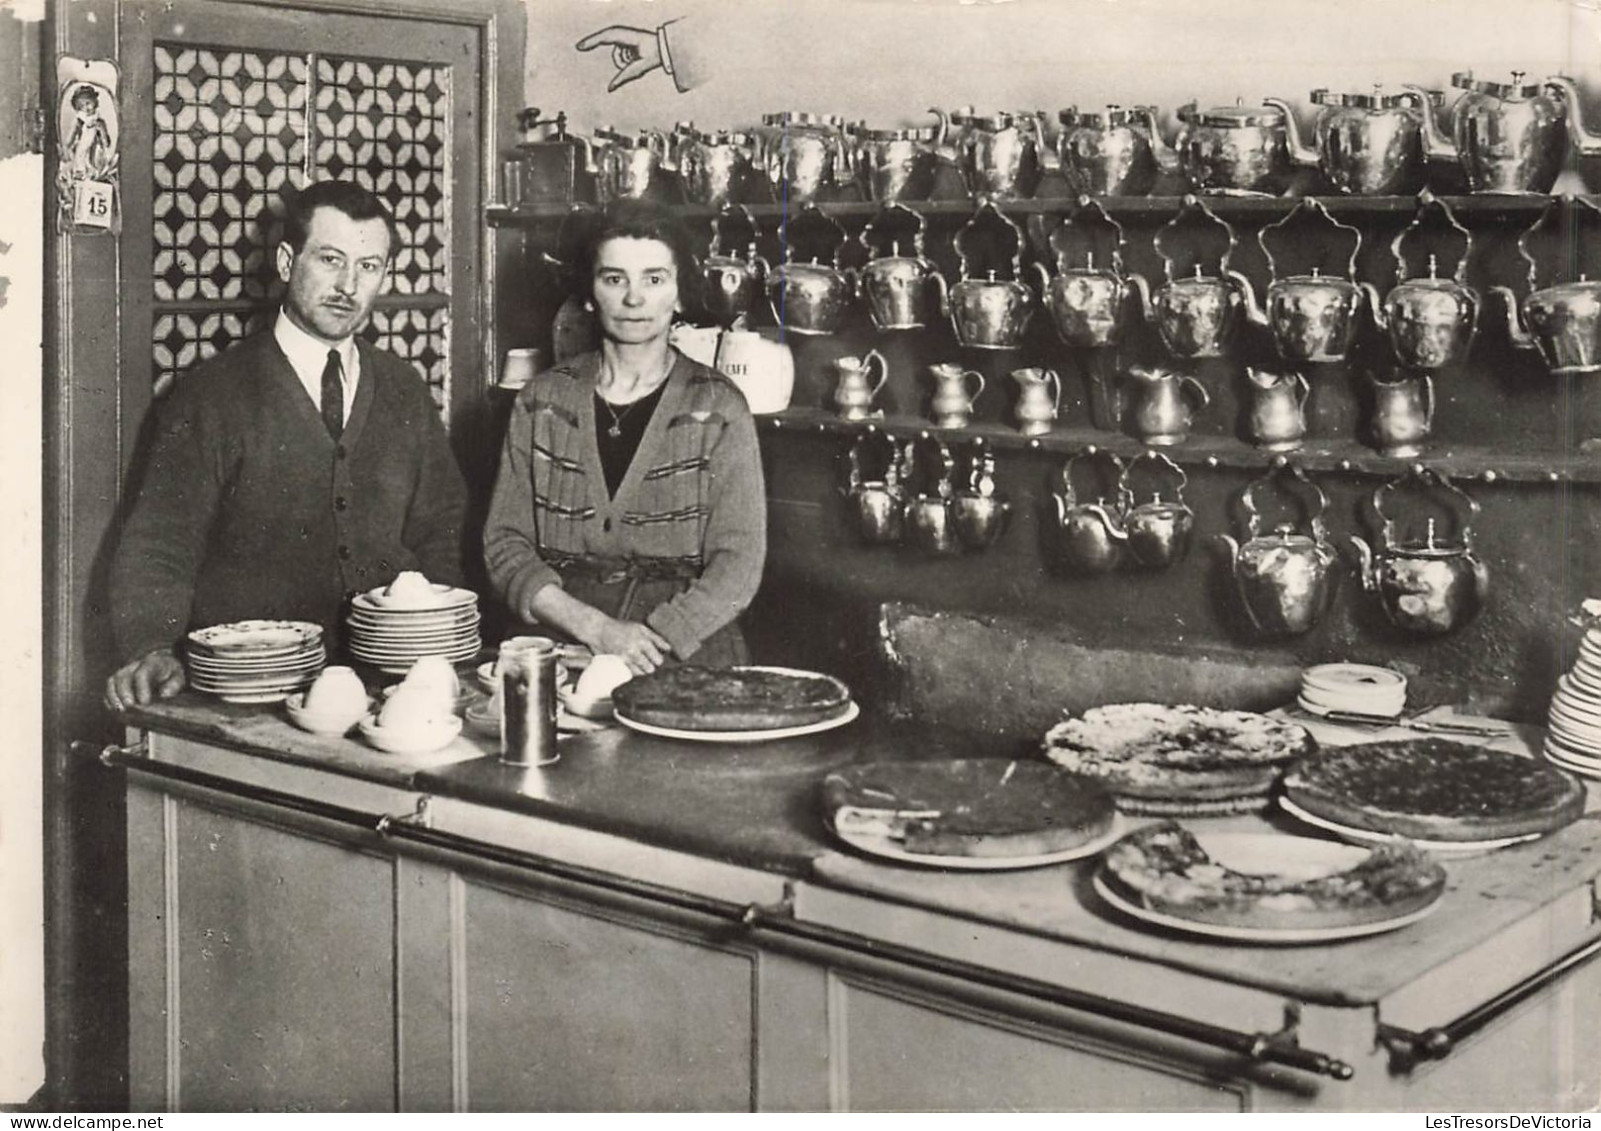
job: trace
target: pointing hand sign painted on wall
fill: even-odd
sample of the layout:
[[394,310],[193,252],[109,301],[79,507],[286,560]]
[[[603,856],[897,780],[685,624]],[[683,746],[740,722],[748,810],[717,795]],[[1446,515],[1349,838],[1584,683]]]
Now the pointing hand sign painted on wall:
[[658,69],[669,75],[680,93],[686,92],[704,81],[699,62],[685,34],[686,22],[681,18],[663,24],[652,30],[616,23],[585,36],[574,45],[579,52],[588,52],[600,47],[611,47],[610,57],[615,72],[607,87],[608,92],[612,92]]

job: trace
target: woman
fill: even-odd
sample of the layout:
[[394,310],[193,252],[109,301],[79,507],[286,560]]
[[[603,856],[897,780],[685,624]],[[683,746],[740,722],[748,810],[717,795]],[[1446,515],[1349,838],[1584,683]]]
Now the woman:
[[745,662],[748,656],[735,620],[757,591],[765,556],[765,493],[754,425],[741,393],[721,375],[678,354],[668,342],[684,288],[696,277],[687,235],[670,212],[643,201],[619,201],[605,212],[579,254],[577,277],[601,329],[601,347],[539,375],[520,394],[511,417],[485,529],[485,557],[492,586],[518,618],[561,630],[596,652],[619,654],[635,674],[646,674],[673,658],[713,667]]

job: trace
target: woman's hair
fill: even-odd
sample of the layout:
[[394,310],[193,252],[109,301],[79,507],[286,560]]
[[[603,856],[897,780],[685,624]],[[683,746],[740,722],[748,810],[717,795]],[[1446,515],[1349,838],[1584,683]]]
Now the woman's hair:
[[98,110],[99,104],[99,96],[94,87],[87,85],[79,85],[71,96],[71,106],[76,110],[81,111]]
[[646,200],[622,199],[609,204],[591,223],[583,234],[573,264],[573,280],[580,294],[586,298],[592,297],[594,266],[601,246],[610,240],[624,238],[656,240],[668,247],[674,260],[680,297],[686,307],[694,307],[699,278],[697,262],[690,234],[678,217],[667,207]]

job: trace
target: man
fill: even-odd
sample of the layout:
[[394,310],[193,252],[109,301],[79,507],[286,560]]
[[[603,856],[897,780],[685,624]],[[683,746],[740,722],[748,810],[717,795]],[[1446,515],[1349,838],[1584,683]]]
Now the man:
[[118,653],[127,662],[108,679],[105,700],[113,710],[174,695],[186,684],[175,646],[188,628],[252,618],[307,620],[335,630],[347,596],[389,582],[402,570],[419,570],[432,580],[460,583],[465,489],[429,393],[409,364],[352,337],[370,314],[396,244],[394,221],[381,201],[355,184],[325,180],[288,199],[284,241],[276,248],[276,268],[287,289],[273,331],[247,338],[182,378],[161,408],[147,472],[112,566],[110,596]]

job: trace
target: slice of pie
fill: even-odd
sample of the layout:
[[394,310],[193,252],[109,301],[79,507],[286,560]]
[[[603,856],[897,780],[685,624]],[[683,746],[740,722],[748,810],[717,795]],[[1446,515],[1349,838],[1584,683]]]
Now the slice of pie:
[[1150,703],[1121,703],[1092,708],[1051,728],[1044,737],[1045,756],[1062,767],[1103,781],[1124,811],[1139,813],[1218,812],[1236,801],[1235,809],[1264,806],[1277,777],[1288,762],[1313,748],[1306,729],[1292,722],[1250,712]]
[[1171,821],[1161,821],[1130,833],[1105,852],[1103,877],[1117,894],[1150,911],[1199,923],[1260,930],[1311,930],[1360,926],[1399,918],[1429,906],[1443,894],[1445,870],[1424,851],[1399,838],[1368,850],[1329,845],[1331,857],[1349,857],[1354,864],[1312,875],[1298,874],[1298,868],[1258,872],[1238,871],[1214,860],[1192,832]]
[[1442,842],[1471,842],[1548,833],[1575,821],[1584,809],[1585,789],[1579,781],[1548,764],[1524,756],[1433,736],[1324,749],[1290,766],[1284,781],[1284,797],[1307,813],[1343,827]]
[[828,774],[821,783],[825,816],[831,826],[848,841],[853,836],[891,840],[910,854],[1021,859],[1067,851],[1089,843],[1109,832],[1116,813],[1110,794],[1098,783],[1043,762],[983,758],[918,761],[882,761],[849,766]]
[[717,732],[770,730],[809,725],[838,718],[851,707],[850,691],[842,681],[825,674],[773,667],[751,666],[712,668],[683,664],[664,667],[619,685],[611,695],[616,712],[629,721],[676,730]]

